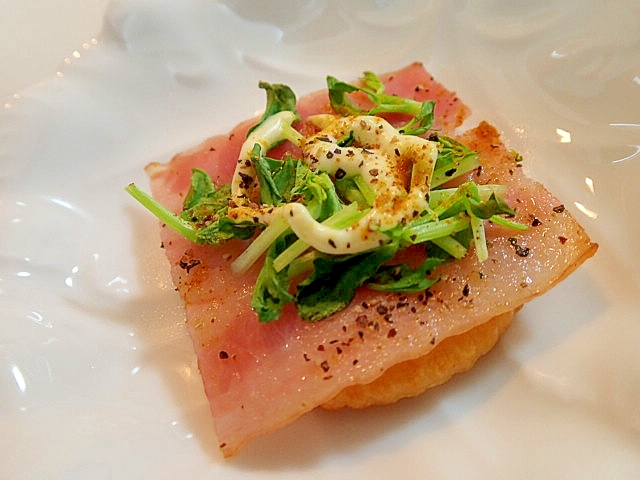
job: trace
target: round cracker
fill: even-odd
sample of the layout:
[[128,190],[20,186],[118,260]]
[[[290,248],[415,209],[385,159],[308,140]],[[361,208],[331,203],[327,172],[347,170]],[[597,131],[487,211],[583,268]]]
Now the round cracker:
[[479,325],[464,333],[444,339],[429,353],[421,357],[396,364],[384,372],[380,377],[368,384],[350,386],[344,389],[335,397],[321,406],[328,410],[335,410],[346,407],[355,408],[363,408],[378,405],[388,405],[402,399],[416,396],[431,388],[446,382],[455,374],[467,371],[475,364],[478,359],[490,351],[510,325],[515,314],[515,310],[494,317],[484,324]]

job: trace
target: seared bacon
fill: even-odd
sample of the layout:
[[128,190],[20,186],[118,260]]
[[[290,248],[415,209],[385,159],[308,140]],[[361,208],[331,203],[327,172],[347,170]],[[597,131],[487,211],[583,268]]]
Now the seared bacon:
[[[531,226],[524,233],[489,224],[486,229],[490,258],[481,264],[473,254],[436,270],[442,280],[427,292],[418,294],[379,293],[362,287],[348,308],[318,323],[302,322],[293,307],[287,305],[280,320],[262,325],[249,304],[259,265],[240,276],[231,272],[230,264],[247,245],[237,239],[220,246],[195,246],[168,228],[161,228],[161,236],[176,286],[185,304],[186,318],[223,455],[232,456],[255,437],[275,431],[316,407],[365,406],[370,403],[387,403],[398,398],[360,403],[348,399],[368,394],[366,384],[385,386],[385,373],[394,366],[405,365],[403,376],[411,375],[411,362],[425,358],[445,340],[457,337],[498,317],[504,325],[492,341],[505,329],[514,311],[534,297],[545,292],[595,253],[597,247],[558,199],[537,182],[527,178],[493,127],[485,122],[458,138],[480,154],[482,167],[471,174],[476,183],[499,183],[507,186],[506,200],[517,210],[516,220]],[[230,182],[240,148],[252,120],[236,127],[230,135],[213,137],[192,150],[177,155],[167,164],[151,164],[147,168],[154,197],[173,211],[179,212],[190,184],[191,168],[205,169],[217,184]],[[468,108],[452,93],[433,80],[420,64],[413,64],[404,69],[382,76],[389,92],[419,100],[436,99],[436,130],[451,134],[468,114]],[[326,92],[315,93],[301,99],[298,109],[304,119],[310,114],[330,111]],[[420,393],[429,385],[401,393],[399,397]],[[416,247],[410,255],[422,255],[422,250]]]

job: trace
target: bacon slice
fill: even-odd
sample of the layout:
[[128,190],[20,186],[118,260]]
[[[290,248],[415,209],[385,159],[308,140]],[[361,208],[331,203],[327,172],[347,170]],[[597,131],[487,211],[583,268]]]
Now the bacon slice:
[[[473,254],[439,269],[442,279],[428,294],[400,295],[360,289],[350,307],[319,323],[302,322],[293,308],[286,308],[280,321],[261,325],[249,305],[258,265],[240,277],[231,273],[230,263],[247,245],[236,240],[219,247],[193,245],[168,228],[161,228],[161,236],[176,287],[184,300],[187,324],[192,338],[223,455],[232,456],[255,437],[274,431],[322,404],[335,408],[345,405],[360,406],[337,396],[351,387],[373,383],[392,367],[422,358],[447,339],[460,335],[497,318],[507,325],[514,311],[534,297],[545,292],[596,252],[597,247],[571,215],[543,186],[526,177],[500,139],[496,130],[485,122],[459,138],[481,154],[482,170],[473,174],[476,183],[500,183],[508,186],[507,201],[517,209],[517,220],[532,226],[525,232],[516,232],[491,225],[487,227],[490,260],[480,265]],[[147,167],[154,198],[178,213],[188,188],[192,167],[204,168],[217,183],[230,181],[241,144],[252,122],[245,122],[227,136],[213,137],[192,150],[178,155],[167,164],[152,164]],[[391,92],[421,100],[436,99],[436,127],[448,133],[460,125],[469,111],[454,95],[432,79],[419,63],[413,65],[382,77]],[[300,99],[299,112],[304,116],[329,110],[326,92],[319,92]]]

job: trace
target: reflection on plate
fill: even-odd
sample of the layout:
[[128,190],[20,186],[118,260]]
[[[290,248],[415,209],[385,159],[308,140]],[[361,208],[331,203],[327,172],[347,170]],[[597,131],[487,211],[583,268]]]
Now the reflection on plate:
[[[0,117],[1,156],[0,167],[0,310],[3,322],[0,338],[0,478],[301,478],[390,477],[476,478],[561,476],[565,478],[633,477],[640,469],[640,325],[637,321],[640,262],[634,252],[640,239],[634,195],[640,167],[640,6],[622,0],[585,9],[580,2],[484,2],[463,6],[455,2],[367,1],[242,2],[121,0],[109,4],[100,33],[40,86],[27,88],[4,102]],[[145,186],[144,164],[162,160],[212,134],[224,132],[262,106],[257,80],[285,82],[301,93],[321,88],[326,74],[352,79],[364,70],[387,71],[420,60],[438,79],[455,90],[474,109],[473,120],[485,118],[500,127],[508,143],[523,154],[530,174],[544,182],[580,220],[601,245],[598,255],[552,292],[526,306],[500,346],[473,371],[421,397],[389,407],[358,412],[314,412],[276,434],[257,440],[232,462],[220,458],[191,345],[182,324],[182,314],[157,238],[156,224],[122,190],[131,180]]]

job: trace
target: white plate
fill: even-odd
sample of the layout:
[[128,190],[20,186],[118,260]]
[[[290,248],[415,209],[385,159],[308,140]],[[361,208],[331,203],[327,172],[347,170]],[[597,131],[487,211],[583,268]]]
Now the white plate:
[[[122,0],[108,4],[101,29],[99,15],[106,2],[11,0],[0,4],[3,69],[27,73],[1,76],[0,123],[0,478],[50,479],[307,478],[631,478],[640,473],[640,237],[637,196],[640,173],[640,4],[622,0],[603,3],[556,0],[540,2],[352,1],[250,2],[234,1]],[[155,222],[122,190],[131,181],[148,186],[142,169],[149,161],[162,160],[210,135],[222,133],[263,106],[263,93],[256,88],[258,79],[288,83],[300,94],[322,87],[326,73],[352,79],[365,69],[384,71],[398,68],[417,59],[473,108],[473,120],[487,119],[499,127],[508,143],[524,155],[529,173],[547,184],[601,244],[597,255],[557,288],[524,308],[500,345],[470,373],[420,397],[389,407],[357,412],[314,412],[275,434],[257,440],[236,458],[224,462],[219,453],[194,357],[159,243]]]

